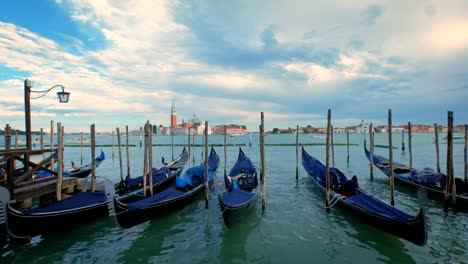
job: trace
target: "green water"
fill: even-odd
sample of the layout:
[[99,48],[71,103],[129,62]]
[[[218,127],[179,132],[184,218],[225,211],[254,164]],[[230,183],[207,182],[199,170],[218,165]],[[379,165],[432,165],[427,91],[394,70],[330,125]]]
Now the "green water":
[[[211,193],[209,208],[205,209],[203,197],[179,211],[126,230],[119,229],[112,218],[101,219],[86,225],[73,227],[69,232],[35,237],[27,241],[11,241],[1,249],[0,263],[358,263],[468,263],[468,213],[444,213],[440,202],[429,201],[427,213],[429,225],[428,243],[424,246],[419,247],[372,227],[337,208],[332,208],[331,213],[325,213],[323,196],[308,177],[299,162],[299,181],[295,180],[296,163],[295,146],[266,146],[266,210],[262,212],[260,198],[256,202],[256,206],[243,220],[229,230],[224,227],[215,195],[223,191],[224,152],[222,147],[214,147],[222,159]],[[356,145],[350,146],[350,163],[346,163],[346,146],[335,146],[335,166],[349,176],[357,175],[362,188],[385,201],[389,201],[389,179],[378,170],[374,170],[374,181],[369,180],[369,167],[362,147],[363,135],[350,135],[350,141]],[[419,168],[430,166],[435,167],[435,148],[432,134],[414,134],[413,139],[413,166]],[[97,170],[97,174],[111,179],[116,183],[120,178],[117,147],[112,160],[112,147],[104,147],[107,158]],[[395,206],[410,214],[415,214],[419,208],[415,193],[396,185]],[[252,147],[248,147],[249,136],[228,137],[228,144],[245,144],[244,151],[259,168],[258,134],[253,134]],[[142,174],[142,150],[139,146],[139,137],[130,137],[130,143],[138,146],[130,148],[131,174],[136,177]],[[456,175],[463,178],[463,144],[454,144],[454,168]],[[295,135],[273,135],[265,138],[266,144],[290,144],[295,142]],[[399,148],[394,150],[394,160],[403,163],[408,163],[408,152],[401,152],[401,135],[395,135],[393,142]],[[159,165],[162,156],[170,158],[172,152],[170,146],[154,147],[154,164]],[[73,160],[79,165],[81,148],[67,147],[65,151],[66,164]],[[311,144],[305,148],[312,155],[324,162],[325,156],[325,146]],[[300,143],[325,143],[323,135],[300,135]],[[231,167],[237,156],[238,147],[227,147],[227,169]],[[376,134],[375,144],[387,145],[387,134]],[[112,136],[97,136],[97,144],[112,144]],[[167,144],[171,142],[171,137],[153,137],[154,144]],[[446,147],[441,145],[441,168],[445,171]],[[223,144],[223,136],[209,136],[209,143]],[[194,149],[195,164],[201,163],[201,146]],[[335,135],[335,143],[346,143],[345,135]],[[388,156],[388,149],[376,148],[376,154]],[[175,137],[175,143],[180,144],[186,143],[187,137]],[[87,147],[84,154],[84,162],[90,162],[90,151]],[[122,149],[125,175],[127,170],[126,165],[125,149]],[[175,147],[174,156],[179,154],[182,147]],[[201,136],[196,136],[195,143],[202,144]],[[78,136],[66,136],[70,141]]]

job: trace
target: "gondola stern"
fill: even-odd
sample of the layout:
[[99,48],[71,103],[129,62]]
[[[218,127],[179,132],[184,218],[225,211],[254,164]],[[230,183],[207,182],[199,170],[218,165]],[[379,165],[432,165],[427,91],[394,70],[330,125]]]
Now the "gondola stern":
[[427,226],[426,215],[423,208],[420,208],[420,209],[417,215],[412,218],[409,223],[416,231],[415,233],[417,234],[413,240],[410,241],[419,246],[424,246],[427,242],[427,237],[428,233],[427,230]]

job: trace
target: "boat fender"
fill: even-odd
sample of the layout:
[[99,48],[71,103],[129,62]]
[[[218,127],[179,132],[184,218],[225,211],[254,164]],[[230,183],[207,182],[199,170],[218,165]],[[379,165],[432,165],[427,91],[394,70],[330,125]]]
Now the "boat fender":
[[237,180],[234,180],[233,183],[233,189],[238,189],[239,188]]

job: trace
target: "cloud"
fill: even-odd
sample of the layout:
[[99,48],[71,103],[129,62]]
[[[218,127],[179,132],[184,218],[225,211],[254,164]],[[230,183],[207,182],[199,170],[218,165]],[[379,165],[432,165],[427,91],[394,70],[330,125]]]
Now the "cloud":
[[[468,65],[461,59],[466,57],[468,42],[466,18],[466,2],[458,1],[442,4],[433,3],[428,10],[426,1],[415,1],[410,4],[394,2],[376,5],[375,1],[343,2],[338,4],[330,1],[305,2],[301,1],[255,2],[219,2],[207,4],[195,1],[109,1],[74,0],[55,2],[69,14],[74,26],[86,32],[86,38],[56,31],[47,38],[24,27],[10,23],[0,22],[0,65],[15,74],[0,82],[0,88],[11,96],[0,98],[0,102],[6,114],[0,116],[8,122],[17,122],[23,102],[22,80],[29,78],[35,82],[34,89],[44,89],[56,84],[63,84],[71,93],[70,104],[58,104],[53,94],[32,102],[32,109],[41,115],[34,119],[33,126],[49,122],[48,117],[73,121],[69,130],[87,128],[92,120],[110,127],[125,123],[137,128],[148,119],[167,125],[170,105],[175,98],[180,117],[190,118],[194,113],[213,124],[235,121],[257,129],[259,112],[264,111],[270,121],[269,126],[294,125],[302,120],[311,120],[319,124],[327,108],[332,108],[338,121],[349,122],[356,120],[378,118],[375,112],[391,108],[410,109],[414,119],[431,120],[423,110],[436,104],[440,107],[454,107],[466,115],[463,98],[468,80],[463,71]],[[96,44],[99,48],[91,47],[89,39],[97,39]]]
[[361,14],[361,24],[367,26],[371,26],[375,25],[377,20],[382,16],[384,12],[384,8],[382,6],[378,5],[369,5]]

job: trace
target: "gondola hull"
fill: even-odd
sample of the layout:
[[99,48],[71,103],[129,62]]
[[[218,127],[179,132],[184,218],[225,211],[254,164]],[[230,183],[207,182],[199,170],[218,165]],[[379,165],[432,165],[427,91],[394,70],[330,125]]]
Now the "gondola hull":
[[223,220],[226,226],[229,227],[238,222],[246,215],[248,211],[255,207],[255,203],[257,195],[256,194],[249,200],[244,203],[240,204],[236,206],[230,206],[226,204],[223,200],[222,195],[224,194],[220,194],[218,197],[219,203],[221,209]]
[[[424,246],[427,240],[427,235],[424,214],[421,208],[417,215],[413,217],[404,213],[393,207],[368,194],[363,190],[357,187],[350,196],[342,195],[336,192],[331,188],[330,195],[337,205],[355,217],[360,219],[368,224],[373,226],[386,232],[409,241],[420,246]],[[319,163],[315,159],[314,163],[310,162],[311,156],[303,151],[302,162],[313,182],[319,189],[322,193],[326,194],[325,182],[320,180],[324,171],[324,165],[320,164],[321,168],[311,164]],[[334,173],[341,173],[333,167]]]
[[[417,245],[422,246],[426,244],[427,240],[427,233],[425,230],[425,221],[422,209],[418,213],[411,224],[392,220],[369,212],[353,204],[346,201],[346,199],[338,199],[337,205],[348,213],[376,228],[409,241]],[[314,183],[325,195],[326,189],[313,179]],[[334,192],[331,192],[331,197],[332,197],[338,194]]]
[[[445,201],[445,192],[442,190],[435,189],[418,183],[410,180],[407,176],[412,169],[405,165],[397,163],[393,163],[395,168],[398,170],[408,171],[408,173],[399,173],[394,171],[394,176],[395,182],[399,183],[400,185],[408,187],[414,191],[418,191],[419,189],[423,189],[426,191],[428,198],[435,200],[441,201]],[[468,196],[459,194],[455,196],[456,198],[456,203],[455,207],[457,210],[468,211]],[[387,176],[390,177],[390,169],[381,165],[387,162],[387,159],[373,154],[374,158],[374,165]],[[364,146],[365,154],[370,162],[370,152]],[[452,195],[450,192],[449,197],[449,201],[452,201]]]
[[66,211],[50,213],[41,215],[26,215],[8,206],[8,220],[7,224],[10,235],[17,237],[29,237],[52,232],[71,230],[82,224],[90,222],[94,220],[108,215],[108,210],[107,201],[93,206]]
[[186,194],[175,199],[168,200],[164,202],[159,203],[153,206],[147,207],[141,209],[130,211],[127,210],[127,205],[122,203],[117,200],[114,200],[115,208],[116,213],[115,218],[118,225],[123,228],[129,228],[136,225],[146,222],[150,220],[172,212],[184,207],[192,202],[198,198],[202,194],[205,189],[205,185],[200,185],[192,190],[186,193]]

